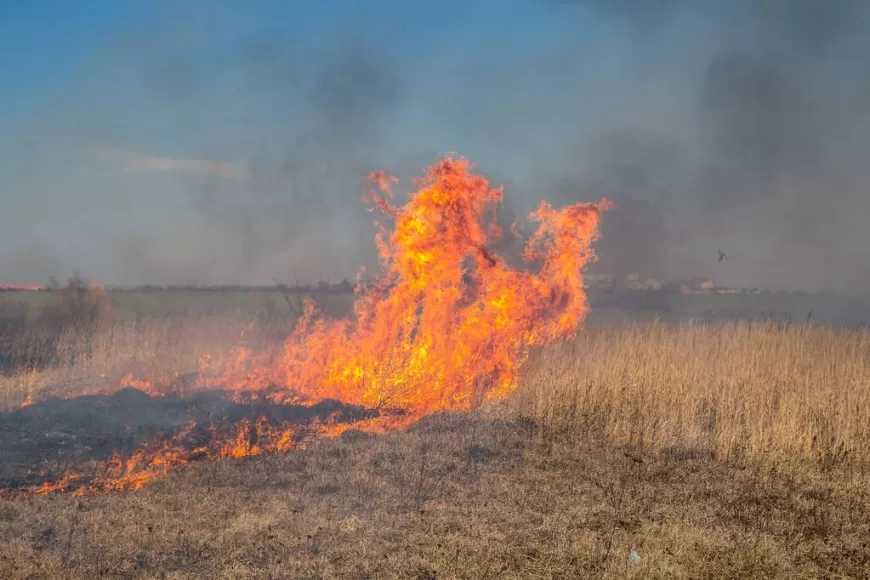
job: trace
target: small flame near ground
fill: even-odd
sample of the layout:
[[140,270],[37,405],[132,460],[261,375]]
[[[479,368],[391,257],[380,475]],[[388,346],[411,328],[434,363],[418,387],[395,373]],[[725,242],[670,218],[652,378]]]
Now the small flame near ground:
[[[276,352],[255,353],[242,347],[226,360],[204,360],[195,390],[232,390],[240,400],[260,394],[273,403],[310,405],[329,399],[384,412],[382,416],[344,424],[329,419],[309,426],[272,426],[265,420],[240,423],[227,430],[212,426],[206,444],[196,443],[192,424],[169,440],[144,446],[126,460],[116,455],[105,467],[105,476],[87,478],[73,473],[28,493],[63,491],[83,494],[136,489],[173,467],[194,461],[244,457],[299,448],[309,436],[335,436],[348,429],[378,432],[401,428],[430,413],[471,409],[483,403],[500,400],[514,389],[530,348],[574,337],[588,310],[582,275],[583,268],[594,256],[591,245],[597,237],[600,214],[610,206],[607,200],[555,209],[543,201],[529,217],[539,225],[528,241],[523,255],[531,267],[525,270],[511,267],[489,247],[503,235],[496,218],[504,190],[493,186],[462,157],[448,156],[429,167],[404,205],[394,205],[391,187],[397,180],[384,172],[373,172],[364,200],[390,223],[378,225],[377,243],[383,274],[370,285],[358,287],[353,317],[339,320],[323,318],[309,300],[296,328]],[[152,394],[165,394],[164,380],[127,376],[122,383]]]
[[338,423],[333,416],[324,421],[315,421],[307,426],[273,425],[265,418],[254,421],[244,420],[228,427],[209,426],[206,430],[194,422],[189,423],[170,439],[145,444],[126,459],[116,452],[104,467],[102,475],[91,476],[80,473],[69,473],[57,480],[43,483],[39,488],[3,494],[11,497],[25,497],[29,495],[43,495],[55,492],[69,492],[76,496],[136,490],[175,467],[196,461],[246,458],[269,453],[279,453],[306,447],[305,437],[335,437],[351,428],[366,429],[372,422],[368,420],[345,423]]

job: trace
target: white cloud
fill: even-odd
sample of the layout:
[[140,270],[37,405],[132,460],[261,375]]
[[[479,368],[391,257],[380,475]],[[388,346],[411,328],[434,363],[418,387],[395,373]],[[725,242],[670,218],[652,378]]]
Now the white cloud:
[[97,153],[105,159],[110,160],[122,173],[187,173],[233,179],[245,180],[251,177],[250,172],[246,166],[234,162],[198,159],[179,159],[133,152],[128,152],[113,150],[102,150]]

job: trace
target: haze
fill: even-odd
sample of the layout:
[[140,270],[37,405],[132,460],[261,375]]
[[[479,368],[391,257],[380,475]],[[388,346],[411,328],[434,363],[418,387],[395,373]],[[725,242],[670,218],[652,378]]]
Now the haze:
[[449,151],[466,156],[507,192],[502,220],[519,220],[544,199],[556,205],[608,196],[617,206],[604,219],[597,271],[618,275],[634,272],[666,281],[704,275],[725,286],[859,293],[870,292],[870,179],[870,3],[859,0],[551,0],[417,3],[348,0],[328,2],[42,2],[6,4],[0,14],[0,284],[38,284],[79,271],[92,279],[114,284],[190,284],[259,283],[352,279],[360,265],[375,267],[374,228],[358,197],[365,173],[383,168],[406,180]]

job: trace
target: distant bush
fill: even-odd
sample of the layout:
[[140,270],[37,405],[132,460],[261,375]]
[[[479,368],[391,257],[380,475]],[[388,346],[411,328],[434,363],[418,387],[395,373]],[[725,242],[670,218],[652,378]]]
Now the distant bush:
[[12,345],[22,336],[26,334],[28,327],[29,305],[22,301],[15,301],[2,297],[0,301],[0,373],[7,372],[13,369],[17,362]]
[[0,372],[11,372],[25,368],[42,368],[68,362],[60,351],[60,346],[64,337],[74,336],[77,343],[85,348],[79,352],[88,355],[93,338],[100,328],[110,320],[112,313],[110,297],[103,287],[93,285],[85,278],[76,274],[63,286],[55,284],[50,287],[50,297],[40,311],[31,319],[28,306],[24,304],[4,304],[0,316]]
[[40,314],[40,319],[43,323],[67,330],[90,332],[111,316],[111,300],[105,289],[100,286],[91,285],[88,279],[76,274],[61,288],[52,291],[52,296],[48,303]]

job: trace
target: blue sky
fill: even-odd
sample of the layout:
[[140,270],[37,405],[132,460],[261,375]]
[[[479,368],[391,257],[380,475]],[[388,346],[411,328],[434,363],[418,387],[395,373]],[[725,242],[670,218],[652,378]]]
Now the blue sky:
[[352,35],[378,43],[399,69],[397,74],[418,79],[429,64],[456,59],[459,69],[532,57],[557,47],[569,27],[563,15],[526,0],[449,1],[436,3],[362,2],[351,0],[243,1],[189,2],[185,3],[90,0],[71,2],[61,0],[26,3],[6,3],[0,10],[0,70],[5,80],[0,99],[0,126],[13,127],[43,113],[69,90],[80,90],[75,77],[85,75],[113,91],[129,92],[134,98],[142,71],[121,70],[132,63],[121,55],[113,61],[114,51],[132,50],[138,40],[144,49],[160,48],[213,64],[249,42],[279,40],[299,51],[302,59],[308,51],[314,59],[332,44]]
[[88,55],[106,41],[118,27],[130,26],[137,16],[136,3],[100,2],[90,2],[16,3],[8,2],[1,8],[3,16],[0,20],[0,72],[5,80],[0,98],[0,119],[4,126],[32,112],[32,106],[53,91],[62,90],[63,84]]

